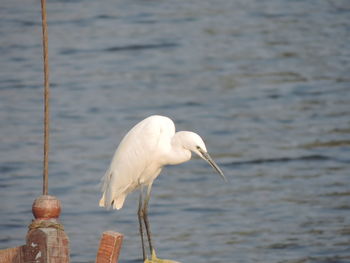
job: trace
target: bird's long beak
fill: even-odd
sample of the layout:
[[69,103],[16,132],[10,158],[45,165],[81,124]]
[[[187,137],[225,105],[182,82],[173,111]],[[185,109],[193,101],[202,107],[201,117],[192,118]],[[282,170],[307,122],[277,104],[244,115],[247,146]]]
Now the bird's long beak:
[[207,152],[205,152],[202,150],[200,150],[200,152],[202,156],[202,158],[208,162],[214,169],[214,170],[218,172],[218,173],[225,182],[227,182],[227,180],[225,176],[222,171],[212,158],[210,156]]

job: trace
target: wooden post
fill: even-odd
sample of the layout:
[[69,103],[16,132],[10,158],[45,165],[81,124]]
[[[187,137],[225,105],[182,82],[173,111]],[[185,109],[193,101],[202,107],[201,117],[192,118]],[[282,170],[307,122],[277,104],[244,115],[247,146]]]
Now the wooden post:
[[96,259],[96,263],[117,263],[123,239],[123,235],[119,233],[111,231],[104,231],[102,235]]
[[63,227],[58,220],[59,214],[60,216],[61,206],[60,201],[55,197],[47,195],[42,195],[33,202],[32,210],[35,220],[30,224],[26,239],[26,244],[24,249],[23,260],[24,263],[68,263],[70,259],[69,256],[69,241],[68,237],[64,231]]
[[55,197],[47,195],[42,195],[33,202],[32,210],[35,220],[30,224],[26,239],[26,245],[0,250],[0,263],[69,263],[69,240],[64,231],[63,227],[58,220],[61,210],[61,205],[59,200]]

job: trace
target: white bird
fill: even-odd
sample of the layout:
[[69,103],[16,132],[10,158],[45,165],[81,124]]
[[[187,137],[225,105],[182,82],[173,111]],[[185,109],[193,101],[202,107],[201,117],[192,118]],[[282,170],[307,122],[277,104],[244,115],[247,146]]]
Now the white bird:
[[[170,118],[162,116],[154,115],[143,120],[134,126],[123,138],[116,151],[109,167],[102,180],[102,197],[99,204],[102,207],[117,209],[121,209],[128,194],[138,188],[141,188],[139,202],[138,215],[143,255],[145,261],[145,251],[143,237],[143,227],[142,220],[144,221],[150,250],[152,255],[153,248],[148,218],[148,204],[153,182],[160,173],[162,168],[166,165],[175,165],[191,160],[192,151],[208,162],[219,174],[225,181],[226,179],[221,170],[208,154],[206,147],[202,139],[198,134],[188,131],[180,131],[175,133],[175,126],[173,122]],[[143,201],[143,187],[148,186],[145,199]]]

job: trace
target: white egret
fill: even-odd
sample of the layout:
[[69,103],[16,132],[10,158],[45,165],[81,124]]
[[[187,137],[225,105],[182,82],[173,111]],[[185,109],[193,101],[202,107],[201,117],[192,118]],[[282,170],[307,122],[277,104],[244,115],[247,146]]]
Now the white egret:
[[[170,118],[162,116],[154,115],[143,120],[134,126],[125,136],[122,140],[115,153],[110,165],[103,178],[102,187],[102,197],[99,204],[102,207],[117,209],[122,208],[126,197],[129,193],[138,188],[141,189],[139,200],[138,215],[140,232],[142,245],[143,258],[146,259],[143,237],[143,222],[144,222],[150,250],[152,255],[153,249],[151,234],[148,217],[148,205],[153,182],[160,173],[163,166],[179,164],[187,161],[191,159],[191,152],[193,152],[208,162],[219,174],[225,181],[226,179],[223,173],[207,152],[206,146],[200,136],[194,132],[184,131],[175,132],[175,126],[173,122]],[[146,196],[147,197],[143,198],[143,190],[144,186],[148,186]]]

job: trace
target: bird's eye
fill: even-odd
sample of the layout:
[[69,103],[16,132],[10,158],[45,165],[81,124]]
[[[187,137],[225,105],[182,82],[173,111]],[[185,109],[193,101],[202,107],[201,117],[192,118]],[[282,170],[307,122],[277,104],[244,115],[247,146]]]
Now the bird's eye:
[[200,146],[196,146],[196,147],[199,151],[201,148]]

